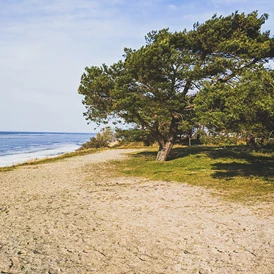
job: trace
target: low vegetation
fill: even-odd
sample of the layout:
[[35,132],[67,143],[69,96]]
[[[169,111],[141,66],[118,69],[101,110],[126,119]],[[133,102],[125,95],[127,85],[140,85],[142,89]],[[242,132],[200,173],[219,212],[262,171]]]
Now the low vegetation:
[[[154,160],[157,153],[157,147],[151,147],[134,154],[128,159],[124,161],[114,161],[109,165],[105,165],[103,172],[113,176],[128,176],[145,177],[149,179],[158,180],[170,181],[205,187],[211,189],[215,194],[220,195],[225,199],[241,202],[249,203],[260,202],[274,202],[274,153],[265,153],[257,152],[252,148],[248,148],[245,146],[199,146],[187,147],[177,146],[173,150],[167,162],[158,162]],[[0,168],[0,172],[13,170],[21,166],[35,165],[54,162],[67,158],[84,155],[97,152],[99,149],[87,149],[61,155],[53,158],[46,158],[8,167],[4,167]]]
[[115,169],[122,175],[137,176],[145,177],[156,180],[175,181],[188,184],[206,187],[214,190],[218,194],[222,195],[226,199],[245,202],[266,201],[274,201],[274,154],[264,154],[252,151],[247,151],[246,147],[231,147],[198,146],[194,147],[175,147],[167,162],[160,163],[155,161],[155,157],[157,153],[156,149],[147,149],[134,155],[126,161],[120,162],[114,162]]
[[97,133],[95,137],[90,138],[90,140],[82,145],[79,149],[79,151],[88,149],[93,148],[99,148],[108,147],[111,143],[113,139],[114,135],[111,129],[110,128],[106,128],[99,132]]

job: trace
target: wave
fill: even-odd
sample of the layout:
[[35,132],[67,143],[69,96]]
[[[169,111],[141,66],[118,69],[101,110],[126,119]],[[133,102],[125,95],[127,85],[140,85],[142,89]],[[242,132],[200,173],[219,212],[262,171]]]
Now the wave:
[[14,154],[6,155],[0,157],[0,167],[9,166],[22,163],[33,160],[38,159],[49,157],[52,157],[66,153],[74,151],[80,147],[79,145],[73,144],[62,144],[64,145],[49,148],[39,149],[34,150],[22,151],[19,152]]

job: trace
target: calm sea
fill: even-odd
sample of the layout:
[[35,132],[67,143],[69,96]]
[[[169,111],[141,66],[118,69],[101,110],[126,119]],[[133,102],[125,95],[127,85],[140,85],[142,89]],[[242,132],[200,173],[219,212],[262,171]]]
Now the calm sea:
[[91,133],[64,133],[42,132],[0,132],[0,167],[7,166],[28,161],[28,160],[54,156],[68,152],[74,151],[82,145],[85,142],[89,140],[95,134]]

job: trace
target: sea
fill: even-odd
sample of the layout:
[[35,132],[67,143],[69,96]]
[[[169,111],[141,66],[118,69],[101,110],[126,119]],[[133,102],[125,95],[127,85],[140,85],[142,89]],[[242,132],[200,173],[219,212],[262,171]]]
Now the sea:
[[58,133],[54,132],[16,132],[0,131],[0,167],[9,166],[16,164],[22,163],[31,160],[38,159],[48,157],[52,157],[77,150],[82,144],[86,142],[96,134],[92,133],[68,133],[62,132]]

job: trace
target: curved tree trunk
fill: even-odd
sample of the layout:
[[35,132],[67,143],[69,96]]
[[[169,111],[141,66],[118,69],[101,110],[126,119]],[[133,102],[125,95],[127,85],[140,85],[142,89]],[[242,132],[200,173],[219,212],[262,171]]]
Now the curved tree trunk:
[[167,142],[162,149],[159,150],[156,158],[156,161],[166,161],[169,154],[173,146],[173,142]]
[[159,150],[156,159],[156,161],[166,161],[168,156],[169,155],[177,137],[178,119],[179,118],[173,117],[170,125],[169,136],[168,140],[167,138],[166,140],[163,135],[159,134],[158,134],[157,138],[158,137]]

